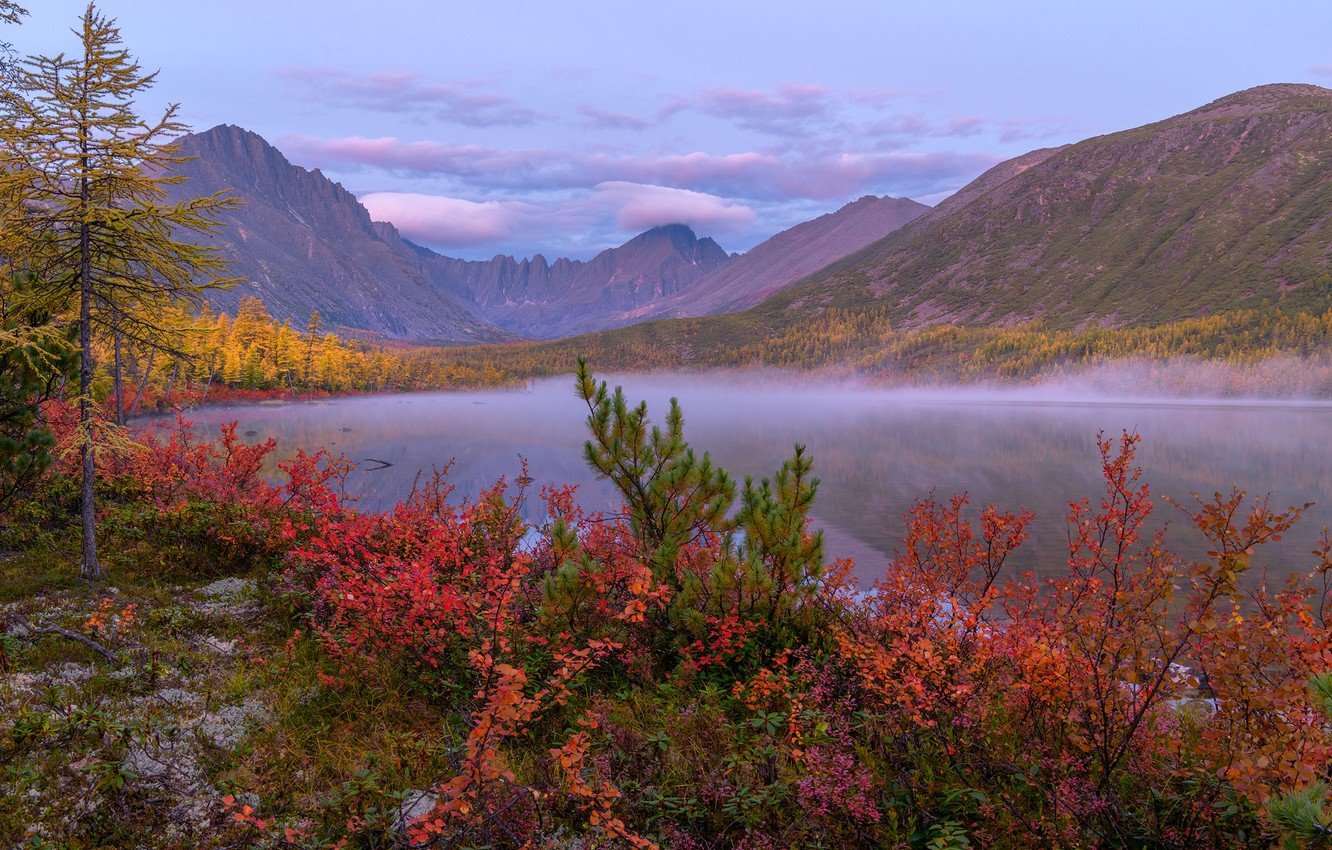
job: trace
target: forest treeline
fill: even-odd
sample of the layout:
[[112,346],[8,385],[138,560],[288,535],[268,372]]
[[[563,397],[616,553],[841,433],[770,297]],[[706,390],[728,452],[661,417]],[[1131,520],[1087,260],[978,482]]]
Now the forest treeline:
[[490,370],[443,369],[427,381],[416,382],[403,374],[405,350],[361,341],[326,330],[317,311],[301,328],[272,317],[258,298],[243,298],[235,315],[181,304],[162,312],[157,322],[171,342],[166,353],[160,345],[142,345],[122,340],[118,359],[114,340],[108,335],[98,336],[93,348],[98,365],[93,389],[97,398],[114,402],[116,365],[120,364],[127,414],[224,400],[312,394],[499,385],[502,380]]
[[568,373],[580,355],[607,371],[725,367],[765,367],[796,370],[816,370],[895,382],[934,380],[1031,379],[1062,370],[1118,359],[1137,358],[1162,361],[1183,357],[1248,365],[1279,356],[1322,359],[1332,350],[1332,307],[1320,314],[1272,307],[1227,312],[1154,326],[1060,330],[1035,322],[1009,327],[941,325],[917,330],[894,330],[884,309],[833,309],[811,314],[803,323],[772,333],[750,314],[722,317],[728,324],[719,332],[716,321],[678,320],[651,323],[564,340],[461,347],[417,348],[402,353],[403,374],[417,388],[430,388],[481,377],[485,382],[516,383],[528,378]]
[[[1054,330],[1038,322],[1005,328],[946,325],[911,331],[894,331],[882,311],[831,310],[772,337],[730,341],[655,338],[652,326],[558,341],[448,347],[381,343],[342,336],[324,328],[317,313],[301,328],[273,318],[257,298],[246,297],[235,315],[177,305],[162,315],[161,324],[173,336],[172,353],[124,340],[121,346],[125,407],[131,413],[202,402],[313,393],[432,390],[516,386],[529,379],[568,373],[580,355],[611,371],[720,367],[813,370],[894,382],[991,379],[1021,381],[1124,358],[1164,361],[1186,357],[1245,366],[1283,355],[1309,359],[1311,371],[1328,365],[1314,363],[1332,350],[1332,309],[1319,315],[1275,309],[1247,309],[1149,327]],[[114,397],[114,343],[109,336],[98,337],[95,391],[101,400]],[[1280,391],[1279,387],[1247,387]]]
[[159,324],[172,339],[170,350],[122,339],[119,356],[110,333],[95,338],[94,393],[99,400],[114,402],[118,361],[126,415],[209,402],[324,393],[436,390],[517,386],[529,379],[568,373],[580,354],[607,370],[750,367],[819,371],[895,382],[935,380],[1027,380],[1095,364],[1133,358],[1156,361],[1190,358],[1242,365],[1286,355],[1316,361],[1332,350],[1332,309],[1320,315],[1278,310],[1242,310],[1151,327],[1057,330],[1034,323],[1009,328],[944,326],[895,333],[881,312],[832,311],[773,337],[732,345],[654,340],[649,329],[620,331],[612,341],[599,334],[572,340],[447,347],[382,343],[342,336],[326,328],[317,313],[301,327],[272,317],[258,298],[246,297],[235,315],[178,304],[160,313]]

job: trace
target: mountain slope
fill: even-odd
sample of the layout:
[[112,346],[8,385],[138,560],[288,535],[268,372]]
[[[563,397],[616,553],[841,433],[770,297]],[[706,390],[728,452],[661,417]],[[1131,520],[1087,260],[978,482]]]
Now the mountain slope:
[[171,188],[173,196],[184,197],[229,190],[244,202],[223,216],[225,226],[215,235],[199,239],[215,246],[231,261],[230,274],[244,281],[229,291],[209,293],[208,299],[215,307],[234,312],[243,295],[257,295],[275,317],[303,324],[316,308],[328,323],[392,336],[449,341],[494,341],[513,337],[486,321],[464,294],[433,279],[423,259],[405,243],[391,226],[373,222],[354,196],[319,173],[293,166],[279,151],[257,135],[235,126],[224,125],[181,139],[182,153],[195,158],[178,167],[188,180]]
[[803,312],[828,306],[886,307],[901,327],[918,327],[945,322],[1006,324],[1040,317],[1057,326],[1120,325],[1159,322],[1278,300],[1290,307],[1326,308],[1332,267],[1332,91],[1312,85],[1271,85],[1243,91],[1174,118],[1038,154],[1036,161],[1001,165],[931,213],[861,251],[826,268],[758,308],[792,321]]
[[744,309],[805,276],[891,233],[929,210],[927,206],[906,198],[877,197],[869,195],[848,204],[836,211],[802,223],[779,233],[672,296],[651,304],[632,315],[637,319],[668,316],[697,316]]

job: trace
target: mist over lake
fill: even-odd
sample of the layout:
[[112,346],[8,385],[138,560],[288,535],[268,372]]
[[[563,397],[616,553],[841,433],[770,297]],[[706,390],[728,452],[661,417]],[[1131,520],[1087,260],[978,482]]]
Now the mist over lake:
[[[1287,538],[1262,550],[1255,563],[1278,573],[1308,569],[1324,525],[1332,521],[1332,466],[1321,461],[1332,438],[1332,406],[1325,402],[1287,402],[1127,399],[1060,390],[887,390],[799,383],[771,384],[756,376],[618,376],[609,381],[623,386],[630,401],[647,400],[653,421],[661,422],[672,394],[682,402],[687,439],[737,477],[772,475],[797,441],[807,444],[822,482],[813,515],[826,533],[829,555],[855,557],[861,583],[878,578],[903,529],[902,515],[916,498],[967,492],[976,511],[985,504],[1036,511],[1031,537],[1009,566],[1047,576],[1063,569],[1067,502],[1079,498],[1100,499],[1101,483],[1095,441],[1098,430],[1115,437],[1125,428],[1143,436],[1137,458],[1153,491],[1157,518],[1171,520],[1171,540],[1190,556],[1204,553],[1183,514],[1160,498],[1166,496],[1190,505],[1192,492],[1207,496],[1239,486],[1253,496],[1270,494],[1273,507],[1316,502]],[[502,476],[518,477],[521,457],[528,460],[534,497],[542,483],[577,483],[580,501],[590,510],[614,510],[618,505],[609,482],[598,480],[582,460],[586,409],[573,393],[571,378],[537,381],[526,390],[355,397],[317,402],[214,407],[193,411],[189,416],[208,431],[234,419],[248,439],[277,438],[279,457],[324,446],[361,465],[347,483],[363,510],[384,510],[407,495],[419,473],[454,462],[447,479],[467,498]],[[525,515],[539,522],[543,506],[533,497]]]

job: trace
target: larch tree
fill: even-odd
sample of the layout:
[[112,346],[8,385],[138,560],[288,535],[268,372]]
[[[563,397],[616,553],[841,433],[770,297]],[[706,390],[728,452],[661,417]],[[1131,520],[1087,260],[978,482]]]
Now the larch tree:
[[167,198],[168,187],[185,179],[173,167],[185,161],[174,141],[188,129],[177,120],[178,106],[172,103],[156,121],[142,119],[134,101],[153,86],[156,74],[146,72],[122,45],[119,27],[90,3],[75,33],[81,40],[81,55],[36,56],[24,61],[16,83],[2,94],[18,169],[31,178],[23,188],[34,240],[48,247],[34,256],[41,264],[31,268],[39,284],[72,294],[76,301],[79,344],[79,411],[82,472],[82,575],[94,579],[104,574],[97,555],[94,500],[95,456],[99,444],[92,399],[94,334],[113,333],[143,346],[160,345],[165,333],[157,318],[174,302],[198,299],[209,288],[229,285],[223,261],[213,250],[182,238],[191,233],[205,233],[219,227],[215,215],[235,202],[221,194],[173,202]]
[[316,346],[320,329],[322,318],[317,310],[313,310],[309,318],[306,328],[306,348],[303,367],[303,383],[307,391],[311,385],[311,374],[314,362]]
[[[32,208],[27,204],[24,190],[32,176],[25,162],[14,154],[19,140],[18,127],[6,120],[0,120],[0,508],[30,485],[50,462],[53,439],[42,418],[41,405],[58,391],[73,367],[74,353],[66,324],[59,318],[68,302],[58,294],[40,290],[29,267],[32,254],[43,246],[30,240]],[[13,51],[8,42],[0,42],[0,86],[8,91],[18,70]],[[0,23],[19,24],[26,11],[15,3],[0,0]]]
[[[13,84],[17,73],[17,64],[15,60],[15,54],[10,43],[6,41],[0,40],[0,85],[9,86]],[[23,16],[27,14],[26,9],[8,0],[0,0],[0,23],[19,24]]]

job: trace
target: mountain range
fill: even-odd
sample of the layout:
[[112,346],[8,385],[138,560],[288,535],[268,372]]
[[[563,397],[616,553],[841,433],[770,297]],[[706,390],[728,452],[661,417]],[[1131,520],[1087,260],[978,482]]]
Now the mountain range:
[[867,196],[834,212],[786,231],[744,255],[731,256],[713,240],[679,224],[653,228],[588,260],[497,257],[483,261],[450,258],[404,239],[391,223],[374,221],[353,195],[318,171],[298,167],[259,135],[230,124],[182,138],[180,151],[191,158],[179,168],[186,179],[171,188],[177,198],[227,191],[243,201],[223,216],[221,232],[205,239],[230,261],[232,274],[243,281],[231,290],[208,295],[215,308],[233,311],[246,294],[259,297],[275,317],[303,324],[313,310],[344,331],[364,331],[383,336],[443,342],[489,342],[523,337],[550,338],[626,325],[653,315],[700,315],[752,304],[834,259],[869,244],[929,208],[914,201]]
[[[314,308],[341,328],[416,340],[478,342],[565,337],[669,317],[750,316],[744,326],[780,329],[826,308],[886,311],[897,328],[918,328],[941,323],[1010,324],[1039,319],[1059,328],[1148,324],[1263,303],[1323,310],[1332,300],[1332,90],[1290,83],[1252,88],[1154,124],[1028,153],[997,165],[932,209],[909,199],[865,197],[777,234],[745,254],[733,255],[681,224],[654,228],[589,260],[499,257],[480,262],[447,257],[405,240],[391,224],[373,221],[354,196],[319,172],[298,168],[256,134],[226,124],[183,139],[186,181],[173,189],[182,196],[229,190],[244,201],[213,240],[245,283],[210,298],[217,307],[231,310],[244,294],[258,295],[275,315],[302,323]],[[706,318],[678,326],[654,321],[654,337],[705,332]]]

